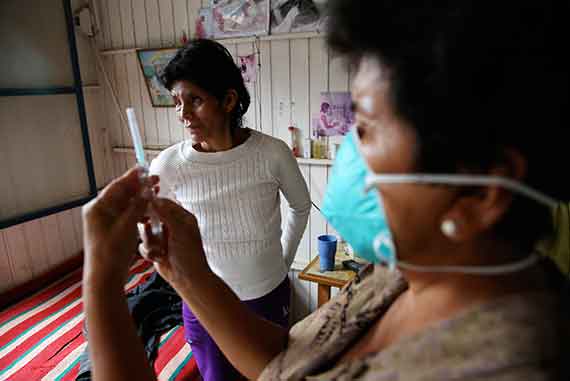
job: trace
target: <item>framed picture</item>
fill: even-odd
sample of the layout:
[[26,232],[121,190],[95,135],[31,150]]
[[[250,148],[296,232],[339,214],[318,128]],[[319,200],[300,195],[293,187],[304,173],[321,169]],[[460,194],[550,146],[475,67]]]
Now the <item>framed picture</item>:
[[270,11],[269,0],[211,0],[213,34],[215,38],[220,38],[267,35],[269,31],[269,15]]
[[256,82],[257,72],[256,54],[250,54],[250,55],[238,56],[239,67],[244,81],[247,84],[252,84]]
[[322,21],[321,16],[321,12],[314,0],[271,0],[271,23],[270,30],[271,34],[299,32],[310,32],[320,30]]
[[162,70],[170,61],[175,56],[177,49],[173,48],[165,48],[163,49],[147,49],[137,50],[137,55],[153,107],[174,107],[174,103],[170,94],[166,88],[164,87],[159,79],[159,75]]
[[347,92],[321,92],[321,101],[319,115],[313,118],[313,136],[344,136],[349,130],[355,121],[354,113],[351,106],[352,104],[351,93]]

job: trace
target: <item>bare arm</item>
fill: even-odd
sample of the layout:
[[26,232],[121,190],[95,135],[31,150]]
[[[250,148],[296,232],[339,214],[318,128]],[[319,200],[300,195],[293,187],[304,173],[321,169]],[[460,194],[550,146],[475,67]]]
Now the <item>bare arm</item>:
[[150,234],[150,226],[146,223],[142,246],[138,249],[144,256],[154,261],[156,268],[165,280],[169,282],[188,305],[194,314],[212,337],[227,358],[242,374],[251,379],[257,379],[262,371],[274,357],[284,349],[287,342],[288,332],[281,327],[256,315],[245,306],[224,282],[211,271],[206,261],[196,218],[177,204],[167,199],[158,199],[153,202],[154,209],[166,226],[167,242],[163,242]]
[[285,217],[285,223],[281,238],[281,242],[283,250],[283,256],[288,269],[291,267],[297,252],[298,247],[308,222],[311,206],[311,200],[307,185],[296,160],[288,146],[284,142],[279,142],[281,143],[275,153],[275,165],[273,174],[279,184],[280,189],[288,203],[288,209]]
[[123,290],[120,284],[111,286],[108,282],[101,284],[96,281],[86,280],[84,284],[84,307],[88,323],[88,338],[93,377],[93,381],[118,381],[131,380],[150,381],[156,379],[154,373],[147,360],[142,343],[136,332],[132,319],[129,313]]
[[[88,340],[94,381],[155,380],[154,371],[148,363],[141,341],[137,336],[134,325],[128,310],[123,288],[128,274],[129,265],[136,251],[136,222],[142,218],[149,201],[141,197],[142,187],[139,181],[139,173],[135,170],[130,170],[127,174],[112,182],[99,196],[84,207],[83,212],[85,259],[83,275],[83,288],[84,308],[88,326]],[[150,178],[150,185],[157,183],[158,178]]]
[[[98,197],[83,209],[85,254],[83,290],[94,381],[125,380],[155,380],[155,375],[147,360],[140,340],[137,335],[126,304],[123,287],[136,246],[136,223],[141,220],[149,202],[141,197],[142,191],[137,171],[131,170],[124,176],[110,184]],[[154,261],[155,267],[168,282],[175,288],[236,368],[249,378],[256,379],[271,359],[285,347],[288,333],[280,327],[255,315],[245,307],[221,279],[211,272],[204,255],[196,218],[174,202],[166,199],[157,199],[153,207],[165,224],[162,239],[153,237],[140,247],[143,254]],[[146,223],[143,238],[149,237],[150,226]]]

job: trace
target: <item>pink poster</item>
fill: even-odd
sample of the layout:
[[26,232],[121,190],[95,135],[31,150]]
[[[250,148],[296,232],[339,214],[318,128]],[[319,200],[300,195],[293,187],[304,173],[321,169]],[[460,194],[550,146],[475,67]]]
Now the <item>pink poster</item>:
[[208,7],[209,8],[201,8],[199,11],[198,18],[196,24],[195,37],[200,39],[209,38],[213,38],[212,17],[212,9]]
[[257,71],[256,56],[255,54],[251,54],[244,56],[238,56],[240,70],[245,83],[254,83],[256,80]]
[[347,92],[322,92],[321,99],[320,109],[318,117],[313,119],[313,135],[318,136],[330,136],[345,135],[353,124],[355,120],[351,105],[352,105],[351,93]]

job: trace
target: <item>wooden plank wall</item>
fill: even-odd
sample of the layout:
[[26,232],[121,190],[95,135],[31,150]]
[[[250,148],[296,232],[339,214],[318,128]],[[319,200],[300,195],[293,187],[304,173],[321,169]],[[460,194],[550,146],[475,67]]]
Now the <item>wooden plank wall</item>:
[[[257,83],[248,86],[252,99],[252,104],[246,116],[246,125],[289,142],[288,126],[292,124],[301,129],[303,137],[308,137],[311,115],[318,115],[321,91],[349,91],[349,74],[341,61],[329,54],[322,36],[308,38],[251,42],[223,43],[237,60],[238,55],[258,53],[261,65]],[[178,45],[184,29],[192,38],[198,9],[208,4],[210,0],[95,0],[101,23],[101,50],[118,50],[131,48],[170,47]],[[119,108],[114,105],[108,87],[103,88],[105,103],[105,124],[109,129],[110,145],[115,146],[131,146],[128,128],[122,123],[118,113],[123,111],[129,105],[133,105],[136,109],[146,147],[170,145],[188,137],[176,118],[172,108],[152,108],[135,52],[104,54],[104,63],[119,100]],[[301,243],[291,277],[294,281],[295,302],[293,313],[298,319],[316,307],[316,287],[296,280],[296,273],[314,257],[316,236],[331,230],[317,210],[312,208],[309,225]],[[331,167],[318,165],[301,165],[301,169],[310,188],[311,196],[315,204],[320,206]],[[112,163],[115,176],[134,164],[134,155],[114,152]]]
[[[67,259],[79,253],[82,249],[82,236],[81,213],[80,208],[76,208],[25,223],[0,230],[0,292],[7,290],[24,283],[62,263]],[[93,47],[88,39],[76,32],[77,45],[79,54],[82,81],[84,85],[84,97],[93,159],[98,187],[102,187],[111,179],[113,174],[109,167],[112,162],[110,154],[111,150],[110,143],[107,139],[107,127],[102,118],[106,113],[102,106],[103,89],[98,84],[98,75],[95,63]],[[53,181],[57,181],[59,173],[52,173],[47,177]],[[51,112],[40,108],[33,111],[39,114]],[[74,7],[78,7],[80,0],[72,2]]]

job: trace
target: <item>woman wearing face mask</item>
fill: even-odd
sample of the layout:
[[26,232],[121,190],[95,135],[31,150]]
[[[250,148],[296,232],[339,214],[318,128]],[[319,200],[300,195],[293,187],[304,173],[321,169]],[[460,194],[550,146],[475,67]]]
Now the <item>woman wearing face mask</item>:
[[[161,80],[173,97],[178,117],[190,134],[191,139],[172,146],[160,153],[151,165],[150,172],[161,177],[159,196],[175,200],[195,215],[198,221],[209,266],[249,308],[258,314],[284,327],[288,327],[290,295],[288,273],[307,222],[311,204],[307,187],[292,152],[284,142],[262,133],[243,127],[242,119],[250,104],[250,98],[239,69],[225,47],[213,40],[194,40],[178,52],[161,74]],[[227,360],[187,304],[183,304],[183,316],[186,340],[190,342],[201,374],[205,381],[234,380],[240,376]],[[289,204],[285,227],[281,230],[280,192]],[[148,242],[150,236],[143,231],[143,241]]]
[[[365,270],[334,298],[288,332],[251,314],[207,267],[195,218],[172,202],[158,199],[153,205],[168,229],[168,242],[158,242],[146,253],[187,302],[231,362],[249,379],[316,380],[568,380],[568,284],[553,264],[534,255],[536,244],[552,235],[551,213],[558,200],[568,200],[569,193],[559,173],[553,171],[560,159],[560,149],[567,145],[570,92],[568,61],[561,47],[567,45],[569,4],[555,1],[494,3],[491,9],[480,1],[456,0],[427,7],[423,1],[371,1],[331,0],[329,43],[335,50],[355,59],[357,71],[352,85],[357,124],[340,148],[322,208],[326,217],[359,254],[378,264]],[[106,353],[111,337],[116,345],[130,339],[132,329],[114,338],[103,323],[123,305],[118,284],[111,299],[98,296],[94,284],[101,284],[108,275],[94,263],[115,254],[103,248],[87,250],[86,315],[102,323],[91,329],[92,350],[100,349],[93,366],[110,379],[128,370],[123,364],[130,355]],[[114,193],[111,188],[85,210],[87,228],[105,219],[96,210]],[[87,230],[87,242],[112,242],[112,234]],[[111,187],[128,188],[128,176]]]

